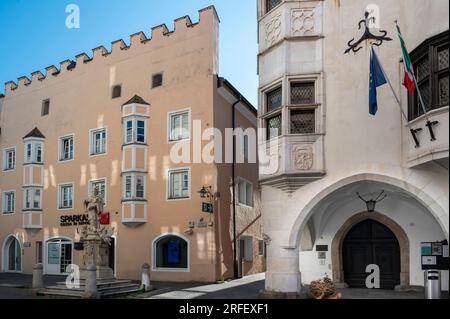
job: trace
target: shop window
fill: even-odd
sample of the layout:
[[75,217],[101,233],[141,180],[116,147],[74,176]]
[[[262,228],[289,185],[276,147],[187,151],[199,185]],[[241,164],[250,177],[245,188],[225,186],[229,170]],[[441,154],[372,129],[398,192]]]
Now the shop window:
[[183,238],[173,235],[168,235],[158,239],[154,244],[155,258],[155,264],[156,268],[188,269],[188,244]]

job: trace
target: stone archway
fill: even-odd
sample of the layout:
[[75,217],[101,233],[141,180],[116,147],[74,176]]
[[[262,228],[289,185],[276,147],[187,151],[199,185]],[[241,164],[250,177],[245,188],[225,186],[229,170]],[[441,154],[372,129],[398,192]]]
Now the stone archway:
[[357,224],[367,219],[371,219],[384,225],[390,229],[397,238],[400,248],[400,270],[401,268],[400,277],[400,285],[396,287],[396,290],[403,290],[409,288],[410,284],[410,257],[409,240],[406,233],[399,224],[385,215],[378,212],[362,212],[351,217],[343,224],[334,237],[331,246],[332,267],[333,279],[336,283],[336,284],[341,286],[345,285],[344,278],[344,272],[342,256],[342,248],[344,240],[349,231]]

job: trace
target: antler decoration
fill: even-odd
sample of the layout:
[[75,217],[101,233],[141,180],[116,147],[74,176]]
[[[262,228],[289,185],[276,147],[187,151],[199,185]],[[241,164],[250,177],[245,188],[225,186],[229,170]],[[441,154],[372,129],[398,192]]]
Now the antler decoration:
[[365,19],[359,21],[358,26],[359,31],[364,23],[365,31],[361,38],[358,41],[354,42],[355,38],[352,38],[348,43],[348,47],[344,54],[345,54],[351,51],[355,52],[355,53],[362,49],[361,43],[366,40],[373,40],[377,41],[373,45],[379,46],[385,41],[389,41],[393,40],[389,37],[386,37],[387,31],[379,29],[379,31],[383,35],[376,36],[371,33],[369,27],[369,22],[375,22],[375,17],[369,17],[369,12],[365,11]]

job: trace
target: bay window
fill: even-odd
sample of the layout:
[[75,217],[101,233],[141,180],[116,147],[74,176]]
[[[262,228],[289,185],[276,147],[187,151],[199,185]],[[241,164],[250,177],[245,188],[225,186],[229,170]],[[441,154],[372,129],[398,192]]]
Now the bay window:
[[136,174],[126,174],[128,175],[124,175],[124,195],[123,193],[124,200],[131,200],[136,199],[141,200],[145,199],[145,177],[144,175]]
[[24,189],[24,210],[38,210],[42,209],[41,205],[41,201],[42,197],[41,188],[29,187],[31,188],[28,188]]

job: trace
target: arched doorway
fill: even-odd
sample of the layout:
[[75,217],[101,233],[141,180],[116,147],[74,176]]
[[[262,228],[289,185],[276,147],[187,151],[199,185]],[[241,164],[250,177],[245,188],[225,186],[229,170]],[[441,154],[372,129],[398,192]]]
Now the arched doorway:
[[400,284],[400,248],[398,240],[392,231],[384,225],[372,219],[366,219],[353,226],[344,239],[342,249],[342,254],[344,273],[344,280],[351,288],[366,288],[365,280],[368,275],[366,272],[366,266],[373,264],[379,266],[380,270],[380,289],[393,289]]
[[3,251],[4,271],[9,272],[22,272],[22,251],[21,246],[18,240],[15,236],[11,235],[4,241]]

